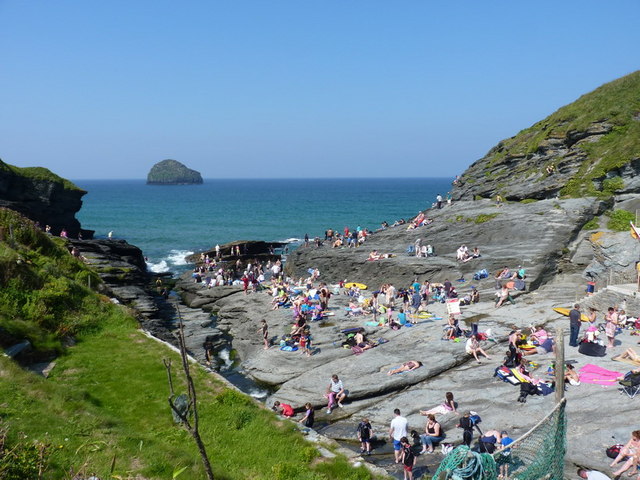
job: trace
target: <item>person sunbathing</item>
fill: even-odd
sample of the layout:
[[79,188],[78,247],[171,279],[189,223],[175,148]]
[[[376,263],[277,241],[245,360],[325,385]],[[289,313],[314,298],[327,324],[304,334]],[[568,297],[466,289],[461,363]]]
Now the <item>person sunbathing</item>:
[[640,363],[640,355],[639,355],[631,348],[629,348],[623,352],[617,359],[620,360],[628,359],[634,362]]
[[353,302],[349,302],[349,311],[346,315],[351,316],[360,315],[364,313],[363,309],[360,305]]
[[402,365],[394,369],[389,370],[386,375],[391,375],[395,374],[414,370],[422,366],[423,364],[418,361],[412,360],[402,364]]
[[362,329],[355,334],[354,338],[356,346],[364,350],[367,350],[372,348],[375,346],[371,342],[367,341],[362,332]]
[[373,250],[369,255],[368,260],[373,261],[378,260],[383,257],[378,253],[378,251],[377,250]]

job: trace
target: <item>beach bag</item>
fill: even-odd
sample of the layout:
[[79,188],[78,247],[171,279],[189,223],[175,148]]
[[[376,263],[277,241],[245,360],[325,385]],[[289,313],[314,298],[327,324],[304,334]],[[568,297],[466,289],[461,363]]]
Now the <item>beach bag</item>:
[[544,382],[542,382],[538,385],[538,389],[543,396],[545,396],[549,394],[554,392],[554,388],[550,385]]
[[606,449],[606,453],[607,457],[614,459],[618,456],[621,450],[624,446],[623,444],[616,444]]
[[482,269],[478,271],[473,275],[473,279],[477,281],[481,279],[488,278],[489,275],[487,270],[486,269]]
[[606,347],[597,343],[587,342],[583,342],[579,345],[578,352],[584,355],[598,357],[602,357],[606,356]]

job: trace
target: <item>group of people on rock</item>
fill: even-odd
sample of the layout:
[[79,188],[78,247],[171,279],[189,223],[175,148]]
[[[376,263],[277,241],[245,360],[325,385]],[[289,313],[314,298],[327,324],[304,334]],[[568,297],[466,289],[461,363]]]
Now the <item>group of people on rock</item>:
[[470,252],[467,246],[463,244],[457,249],[456,253],[457,261],[465,263],[474,259],[481,257],[480,251],[478,247],[474,247]]

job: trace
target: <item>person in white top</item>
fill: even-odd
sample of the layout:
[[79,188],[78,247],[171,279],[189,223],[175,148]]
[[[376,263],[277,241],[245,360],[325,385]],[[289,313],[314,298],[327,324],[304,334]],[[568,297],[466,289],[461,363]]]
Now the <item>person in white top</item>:
[[584,479],[591,480],[611,480],[610,477],[598,471],[582,469],[583,468],[578,469],[577,473],[579,477]]
[[402,452],[402,445],[400,440],[404,437],[407,437],[407,426],[408,422],[406,418],[401,416],[400,411],[397,407],[394,411],[395,416],[391,422],[389,431],[389,435],[393,442],[395,459],[395,463],[399,463],[401,458]]

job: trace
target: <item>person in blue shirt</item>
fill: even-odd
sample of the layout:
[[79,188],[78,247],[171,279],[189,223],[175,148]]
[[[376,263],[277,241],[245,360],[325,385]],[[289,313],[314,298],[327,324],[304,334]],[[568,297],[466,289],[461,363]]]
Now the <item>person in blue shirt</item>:
[[502,431],[500,436],[501,436],[500,444],[501,448],[499,451],[496,459],[499,466],[499,479],[507,479],[509,474],[508,472],[511,461],[511,449],[506,447],[514,442],[512,438],[509,437],[507,431]]

